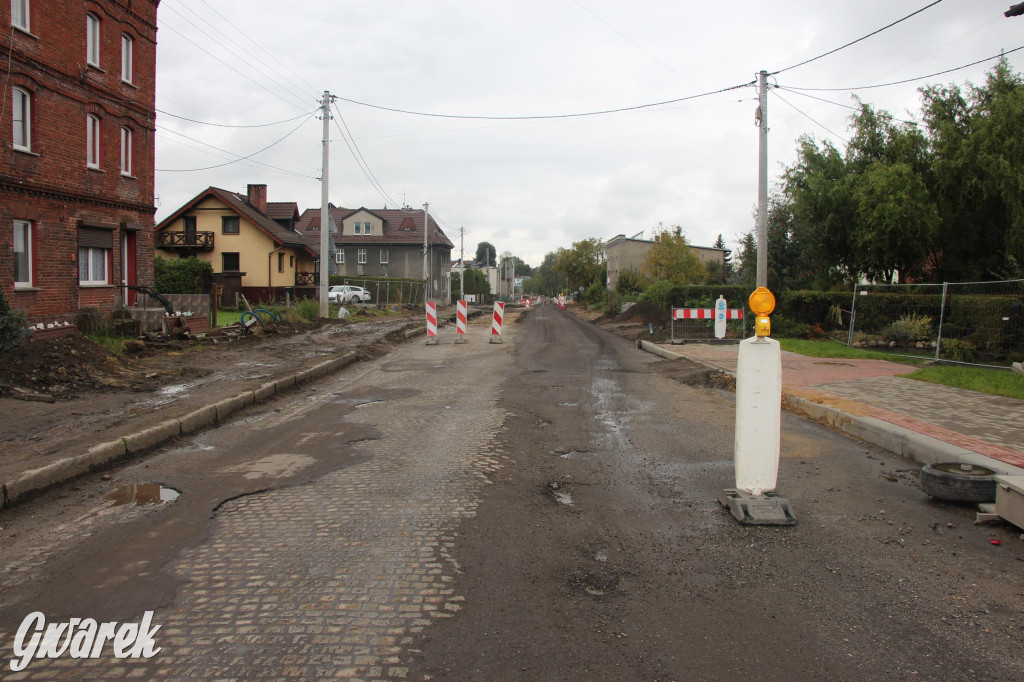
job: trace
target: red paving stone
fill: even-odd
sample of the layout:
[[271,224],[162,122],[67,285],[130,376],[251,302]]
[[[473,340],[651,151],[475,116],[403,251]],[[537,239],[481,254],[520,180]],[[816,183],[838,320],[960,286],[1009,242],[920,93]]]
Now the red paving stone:
[[[816,358],[784,352],[782,356],[783,390],[812,401],[834,406],[848,413],[861,416],[871,416],[914,432],[920,433],[1015,466],[1024,467],[1024,443],[1021,449],[1006,447],[929,422],[911,417],[862,400],[852,400],[830,393],[825,385],[881,377],[891,377],[909,373],[911,369],[906,365],[878,360],[864,360]],[[718,368],[735,373],[737,346],[683,345],[662,345],[666,349]]]

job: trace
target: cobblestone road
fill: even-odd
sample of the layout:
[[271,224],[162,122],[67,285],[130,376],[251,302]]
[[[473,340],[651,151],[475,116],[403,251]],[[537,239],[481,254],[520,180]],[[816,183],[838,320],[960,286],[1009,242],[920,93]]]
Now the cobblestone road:
[[457,521],[474,513],[480,491],[506,455],[496,448],[504,416],[496,406],[498,384],[514,347],[507,324],[505,344],[488,344],[483,323],[470,328],[470,343],[453,346],[454,332],[442,335],[440,345],[407,344],[381,360],[326,381],[318,391],[226,428],[269,431],[300,423],[328,401],[348,410],[339,428],[313,422],[288,452],[252,452],[251,475],[274,474],[274,462],[301,467],[303,452],[324,452],[346,441],[346,432],[365,433],[369,426],[380,436],[355,442],[357,463],[329,472],[311,483],[238,498],[220,505],[206,541],[182,553],[168,569],[184,582],[172,607],[157,612],[153,623],[163,626],[155,638],[162,651],[151,661],[75,660],[68,658],[36,661],[25,671],[5,679],[247,679],[266,678],[388,680],[404,678],[403,649],[434,620],[452,616],[463,601],[451,586],[458,568],[448,553]]

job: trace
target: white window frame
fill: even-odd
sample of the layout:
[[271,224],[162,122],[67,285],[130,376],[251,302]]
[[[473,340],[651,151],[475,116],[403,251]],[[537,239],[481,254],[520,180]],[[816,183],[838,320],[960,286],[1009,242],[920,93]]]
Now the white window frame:
[[380,264],[389,264],[389,253],[388,249],[380,249]]
[[100,65],[100,49],[101,21],[98,15],[91,12],[87,12],[87,64],[98,68]]
[[357,235],[361,235],[361,231],[362,225],[360,222],[355,222],[354,225],[354,234]]
[[337,250],[335,253],[335,264],[344,264],[345,261],[344,256],[344,250]]
[[133,67],[133,52],[134,40],[130,35],[122,33],[121,39],[121,77],[122,81],[129,84],[133,83],[134,70]]
[[[15,266],[14,289],[32,288],[34,283],[33,260],[33,245],[32,222],[27,220],[15,219],[13,222],[13,237],[14,239],[12,249],[15,256],[14,261]],[[25,267],[27,279],[19,279],[17,269],[17,250],[20,233],[24,246],[23,251],[25,255],[26,259]]]
[[371,235],[372,233],[372,224],[368,222],[362,224],[364,229],[363,232],[364,236],[367,235]]
[[120,131],[121,143],[121,176],[133,177],[132,159],[133,145],[133,134],[131,129],[127,127],[121,127]]
[[87,168],[100,169],[100,121],[99,117],[93,114],[87,114]]
[[14,27],[22,30],[26,32],[30,32],[30,0],[11,0],[11,23]]
[[[109,284],[109,257],[111,249],[95,247],[79,247],[79,285],[84,286],[101,286]],[[101,267],[101,272],[97,272],[97,266]],[[83,266],[85,270],[83,279]],[[99,274],[100,278],[95,277]]]
[[13,123],[12,140],[13,149],[24,151],[31,151],[31,136],[32,92],[16,86],[12,90],[12,119]]
[[358,264],[367,264],[367,249],[358,249],[357,254],[357,260]]

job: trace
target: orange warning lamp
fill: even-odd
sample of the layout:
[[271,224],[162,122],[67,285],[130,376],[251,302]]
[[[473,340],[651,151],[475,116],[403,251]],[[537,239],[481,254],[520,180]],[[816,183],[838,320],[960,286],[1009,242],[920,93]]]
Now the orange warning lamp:
[[750,296],[748,300],[748,305],[755,315],[755,334],[759,337],[765,337],[770,336],[770,321],[769,316],[775,307],[775,299],[772,293],[766,287],[758,287]]

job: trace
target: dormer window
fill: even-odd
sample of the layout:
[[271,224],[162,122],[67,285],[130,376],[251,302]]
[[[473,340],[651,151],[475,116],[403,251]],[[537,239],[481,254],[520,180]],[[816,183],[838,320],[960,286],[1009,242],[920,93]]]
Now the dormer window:
[[367,222],[354,222],[354,235],[371,235],[371,224]]

